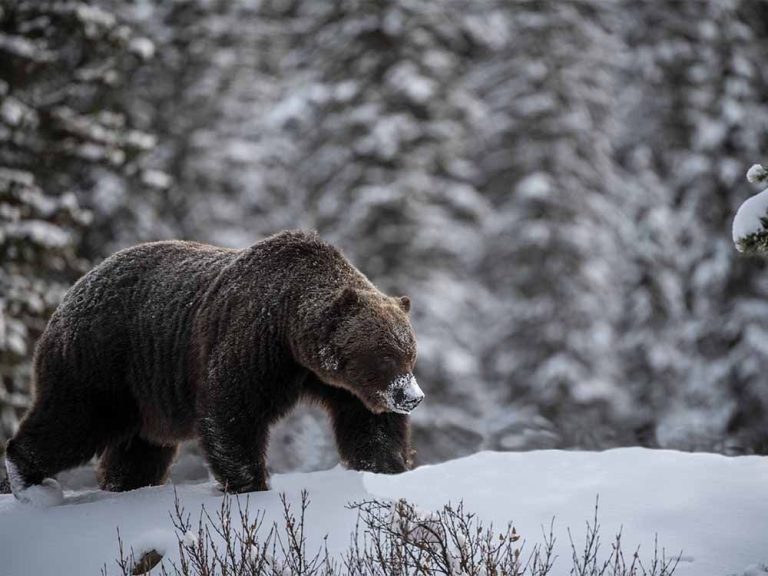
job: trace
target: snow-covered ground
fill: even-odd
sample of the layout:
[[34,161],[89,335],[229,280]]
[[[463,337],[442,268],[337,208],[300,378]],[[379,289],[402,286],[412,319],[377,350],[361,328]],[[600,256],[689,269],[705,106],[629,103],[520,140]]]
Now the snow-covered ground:
[[[569,574],[568,526],[577,542],[583,537],[585,522],[592,517],[596,498],[599,494],[601,531],[607,550],[612,535],[622,527],[625,547],[652,553],[655,533],[669,556],[683,551],[683,560],[675,573],[681,576],[723,576],[742,573],[750,567],[768,561],[768,458],[723,456],[630,448],[598,452],[543,451],[522,453],[482,453],[392,477],[337,469],[322,472],[277,475],[272,478],[273,491],[250,494],[250,508],[264,508],[268,520],[281,519],[279,491],[297,502],[301,489],[309,490],[311,501],[307,516],[309,550],[315,549],[327,533],[330,552],[340,552],[347,547],[356,516],[344,504],[370,497],[405,498],[428,510],[463,499],[467,509],[500,527],[510,520],[529,542],[541,541],[541,528],[555,518],[558,560],[554,574]],[[117,553],[116,530],[118,526],[125,544],[135,549],[166,548],[166,559],[175,559],[175,537],[169,517],[174,497],[171,485],[118,494],[95,491],[68,491],[63,506],[41,509],[17,503],[12,496],[0,496],[0,576],[98,574],[104,564],[113,569]],[[218,509],[221,494],[211,482],[176,486],[185,507],[195,519],[202,503],[210,510]]]

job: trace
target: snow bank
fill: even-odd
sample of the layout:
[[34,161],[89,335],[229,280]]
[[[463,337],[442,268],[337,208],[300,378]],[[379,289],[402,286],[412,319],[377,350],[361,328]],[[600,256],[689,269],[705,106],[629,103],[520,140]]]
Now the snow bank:
[[[554,574],[567,574],[569,551],[567,529],[570,525],[577,541],[583,536],[585,521],[592,517],[596,495],[600,496],[600,520],[606,547],[613,533],[622,528],[627,549],[638,546],[650,553],[656,532],[668,555],[683,551],[684,559],[676,572],[679,576],[725,576],[768,561],[768,459],[755,456],[732,458],[709,454],[693,454],[632,448],[597,453],[552,451],[520,453],[482,453],[392,477],[337,469],[321,472],[273,476],[273,491],[249,494],[251,509],[264,508],[268,521],[281,519],[279,492],[285,492],[291,501],[298,502],[302,488],[309,490],[311,502],[307,515],[309,550],[319,545],[327,532],[330,553],[346,550],[356,514],[344,504],[368,497],[405,498],[429,510],[463,499],[467,509],[502,527],[509,519],[529,542],[540,540],[541,528],[555,516],[558,560]],[[177,553],[169,512],[173,506],[173,487],[163,486],[119,494],[99,492],[67,492],[63,505],[43,510],[19,504],[10,496],[0,496],[0,572],[1,576],[97,574],[105,563],[112,570],[117,553],[116,532],[118,525],[126,546],[140,553],[155,548],[173,559]],[[213,484],[176,486],[184,505],[195,519],[202,503],[210,510],[218,509],[221,495]]]

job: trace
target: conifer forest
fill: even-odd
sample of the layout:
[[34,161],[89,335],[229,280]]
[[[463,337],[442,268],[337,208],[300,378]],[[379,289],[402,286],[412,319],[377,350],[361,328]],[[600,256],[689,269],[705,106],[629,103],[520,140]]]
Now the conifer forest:
[[[731,241],[731,223],[738,206],[758,190],[745,179],[747,168],[768,158],[768,2],[757,0],[167,0],[0,0],[0,447],[13,434],[31,398],[30,366],[35,342],[64,293],[78,277],[114,251],[142,242],[172,237],[242,248],[282,229],[315,229],[388,294],[410,296],[419,354],[416,372],[427,399],[412,415],[417,464],[439,462],[483,450],[588,449],[635,446],[737,454],[768,454],[768,268],[764,257],[740,255]],[[328,469],[338,458],[324,412],[308,405],[292,413],[272,434],[269,463],[278,471]]]

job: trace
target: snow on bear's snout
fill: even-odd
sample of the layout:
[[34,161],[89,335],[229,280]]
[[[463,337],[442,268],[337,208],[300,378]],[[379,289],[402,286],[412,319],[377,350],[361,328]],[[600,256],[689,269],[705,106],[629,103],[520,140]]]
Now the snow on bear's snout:
[[386,404],[389,410],[396,413],[405,414],[409,413],[418,406],[425,396],[412,373],[408,373],[397,376],[392,380],[384,393]]

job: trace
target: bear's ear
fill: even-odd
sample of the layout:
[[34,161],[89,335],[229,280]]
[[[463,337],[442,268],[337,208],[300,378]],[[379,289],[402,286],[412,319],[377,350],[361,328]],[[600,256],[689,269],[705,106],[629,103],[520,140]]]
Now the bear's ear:
[[410,311],[411,307],[411,301],[409,297],[407,296],[402,296],[398,298],[398,299],[400,306],[406,313]]

